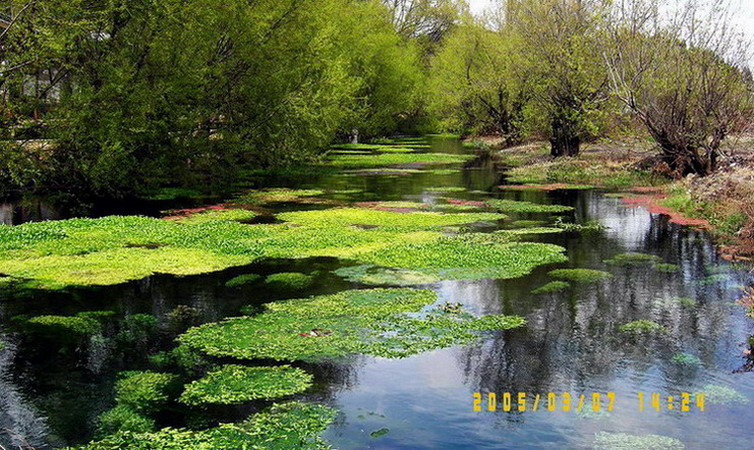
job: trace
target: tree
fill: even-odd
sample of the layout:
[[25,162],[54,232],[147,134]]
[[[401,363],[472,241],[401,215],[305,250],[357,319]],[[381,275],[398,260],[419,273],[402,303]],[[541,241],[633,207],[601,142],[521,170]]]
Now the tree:
[[507,27],[497,31],[488,28],[473,18],[467,17],[463,24],[459,25],[447,39],[441,49],[432,61],[430,81],[432,95],[430,105],[435,115],[442,118],[442,124],[445,129],[462,133],[495,134],[502,136],[507,146],[520,142],[525,131],[527,107],[531,99],[531,88],[530,77],[521,69],[526,66],[521,39]]
[[637,116],[660,147],[663,160],[674,175],[679,177],[690,173],[707,175],[716,169],[723,141],[731,133],[741,129],[752,106],[752,91],[747,85],[748,43],[730,26],[731,12],[726,1],[714,1],[705,11],[694,2],[688,2],[667,17],[662,16],[659,2],[651,0],[635,0],[624,4],[614,12],[609,45],[610,51],[605,53],[613,86],[618,97]]
[[537,103],[548,123],[552,156],[574,156],[579,154],[581,142],[598,133],[605,107],[609,99],[609,84],[600,46],[601,25],[604,19],[605,5],[602,0],[510,0],[506,6],[507,20],[524,39],[525,49],[531,56],[531,66],[527,68],[537,78],[537,87],[534,92]]

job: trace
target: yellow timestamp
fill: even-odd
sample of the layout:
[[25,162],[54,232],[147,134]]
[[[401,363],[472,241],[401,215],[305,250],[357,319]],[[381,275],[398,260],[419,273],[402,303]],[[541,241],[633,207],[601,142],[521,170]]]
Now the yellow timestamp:
[[[473,392],[473,411],[478,412],[486,411],[491,412],[501,411],[506,412],[548,411],[575,412],[589,411],[598,412],[610,412],[615,409],[617,398],[615,392],[596,392],[577,394],[573,394],[569,392],[548,392],[543,394],[522,392]],[[639,412],[649,411],[676,410],[683,412],[698,411],[705,411],[705,397],[703,393],[695,393],[681,392],[674,395],[669,395],[656,392],[638,392],[632,402]]]

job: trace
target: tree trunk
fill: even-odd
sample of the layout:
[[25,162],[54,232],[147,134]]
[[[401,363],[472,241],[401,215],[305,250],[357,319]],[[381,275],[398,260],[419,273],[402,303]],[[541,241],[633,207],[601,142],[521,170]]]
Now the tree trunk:
[[551,148],[551,155],[555,157],[566,156],[572,157],[578,155],[580,150],[580,138],[577,136],[573,136],[561,129],[562,130],[554,130],[553,136],[550,138]]
[[579,154],[579,150],[581,150],[581,138],[574,133],[572,127],[563,121],[555,120],[552,124],[552,136],[550,139],[550,154],[555,157],[564,156],[575,156]]

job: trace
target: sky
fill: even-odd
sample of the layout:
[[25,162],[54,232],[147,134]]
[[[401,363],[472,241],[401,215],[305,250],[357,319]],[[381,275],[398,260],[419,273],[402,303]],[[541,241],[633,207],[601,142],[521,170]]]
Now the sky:
[[[738,19],[738,25],[750,41],[754,42],[754,0],[737,0],[740,4],[736,16]],[[487,8],[496,3],[495,0],[466,0],[469,2],[472,12],[476,14],[482,13]],[[754,66],[754,59],[751,64]]]

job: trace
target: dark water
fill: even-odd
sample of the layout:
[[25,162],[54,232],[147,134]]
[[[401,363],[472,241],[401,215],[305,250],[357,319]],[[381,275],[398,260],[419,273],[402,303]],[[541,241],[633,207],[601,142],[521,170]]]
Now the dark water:
[[[400,360],[358,356],[306,368],[315,374],[317,384],[305,398],[334,405],[342,413],[324,436],[337,448],[589,448],[597,431],[666,435],[679,439],[689,448],[748,448],[754,434],[754,418],[747,403],[707,404],[706,411],[669,409],[664,400],[660,413],[649,405],[640,413],[637,398],[638,392],[677,396],[682,392],[702,392],[709,384],[733,388],[749,399],[754,399],[753,363],[747,355],[754,326],[735,301],[752,281],[746,267],[735,267],[718,257],[708,234],[668,222],[666,217],[623,206],[619,200],[594,191],[500,192],[496,187],[503,182],[491,160],[481,157],[469,167],[452,175],[363,176],[349,175],[271,181],[279,185],[365,190],[354,201],[412,199],[431,203],[439,196],[480,200],[490,196],[574,206],[576,211],[562,215],[565,221],[597,221],[608,228],[602,231],[565,233],[531,238],[565,246],[569,262],[540,268],[527,276],[512,280],[447,281],[428,286],[438,292],[441,301],[461,302],[472,312],[515,314],[527,317],[528,324],[521,329],[489,334],[474,345],[444,349]],[[184,277],[159,276],[119,286],[57,293],[29,292],[0,293],[0,313],[10,345],[0,352],[0,444],[6,447],[27,443],[39,448],[85,442],[93,436],[96,416],[113,405],[112,384],[118,370],[149,367],[143,355],[170,347],[179,327],[169,315],[179,304],[193,307],[193,323],[212,321],[238,314],[240,306],[263,303],[280,297],[255,287],[232,289],[223,284],[238,274],[299,271],[318,275],[310,295],[357,287],[330,273],[342,264],[335,259],[321,258],[299,261],[272,261],[204,276]],[[160,319],[160,330],[137,348],[123,349],[109,339],[92,340],[71,349],[50,341],[13,332],[13,315],[66,314],[101,309],[114,310],[119,318],[138,313],[151,313]],[[584,394],[615,392],[616,401],[612,412],[591,415],[548,410],[541,404],[538,411],[473,412],[473,392],[573,393],[574,397]],[[534,295],[529,291],[551,280],[546,273],[556,267],[592,268],[611,271],[615,277],[596,285],[582,285],[562,293]],[[625,251],[650,253],[682,268],[676,273],[664,273],[645,267],[610,267],[602,261]],[[651,319],[666,326],[669,332],[629,340],[617,327],[637,319]],[[457,140],[434,138],[432,151],[464,152]],[[672,356],[682,352],[699,357],[699,366],[673,363]],[[468,193],[431,193],[427,187],[464,186]],[[223,420],[238,420],[254,406],[224,412]],[[695,298],[697,306],[685,307],[670,300],[674,296]],[[553,221],[553,215],[527,214],[513,218]],[[280,205],[281,210],[306,206]],[[165,425],[181,425],[168,418]]]

